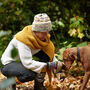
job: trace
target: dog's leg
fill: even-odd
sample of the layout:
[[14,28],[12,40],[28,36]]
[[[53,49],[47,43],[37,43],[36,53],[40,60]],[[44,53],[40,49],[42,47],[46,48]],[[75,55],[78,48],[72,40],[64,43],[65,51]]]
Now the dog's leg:
[[48,69],[47,72],[49,80],[49,85],[47,89],[48,90],[54,90],[52,84],[52,77],[53,77],[52,73],[52,69]]
[[86,85],[88,81],[90,76],[90,72],[85,72],[84,79],[83,77],[83,82],[81,86],[80,90],[84,90]]
[[51,84],[52,76],[52,70],[50,69],[48,69],[47,72],[49,80],[50,85]]

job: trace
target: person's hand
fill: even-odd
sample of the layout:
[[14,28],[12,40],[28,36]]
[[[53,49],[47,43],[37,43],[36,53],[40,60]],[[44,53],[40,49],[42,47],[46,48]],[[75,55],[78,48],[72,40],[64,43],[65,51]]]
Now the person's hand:
[[55,68],[57,73],[58,72],[59,72],[63,69],[65,69],[65,65],[61,62],[59,61],[55,61],[57,62],[48,62],[47,65],[47,69],[49,69],[49,68],[54,70]]
[[56,68],[55,68],[57,72],[60,72],[62,69],[63,63],[59,61],[58,60],[57,64]]

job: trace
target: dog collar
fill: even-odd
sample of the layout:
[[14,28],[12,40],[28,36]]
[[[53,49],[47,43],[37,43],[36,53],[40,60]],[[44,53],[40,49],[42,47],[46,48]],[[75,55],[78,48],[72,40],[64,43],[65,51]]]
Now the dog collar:
[[79,52],[79,48],[77,48],[77,62],[79,62],[80,57]]

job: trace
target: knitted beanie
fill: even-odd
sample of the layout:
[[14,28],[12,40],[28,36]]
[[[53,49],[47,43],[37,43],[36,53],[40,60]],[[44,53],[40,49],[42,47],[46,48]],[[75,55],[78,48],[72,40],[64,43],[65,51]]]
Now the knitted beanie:
[[32,31],[38,31],[43,32],[47,32],[51,31],[52,27],[50,18],[49,17],[46,13],[43,13],[35,15],[34,20],[32,24]]

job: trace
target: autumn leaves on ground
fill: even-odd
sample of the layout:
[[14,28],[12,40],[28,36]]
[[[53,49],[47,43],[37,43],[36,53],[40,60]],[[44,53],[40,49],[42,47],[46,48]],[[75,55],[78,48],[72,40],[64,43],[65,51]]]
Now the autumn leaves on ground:
[[[82,67],[82,64],[78,62],[78,66],[77,67],[76,62],[75,62],[71,65],[73,66],[69,69],[71,70],[65,71],[64,70],[65,78],[63,81],[59,79],[61,78],[59,77],[62,77],[62,73],[57,73],[55,78],[53,75],[52,82],[52,86],[50,88],[54,88],[53,89],[49,89],[49,90],[80,90],[80,87],[83,81],[84,73],[84,71]],[[26,82],[21,84],[17,84],[16,86],[16,90],[34,90],[34,81],[28,81],[30,82]],[[47,73],[45,77],[44,85],[47,89],[48,90],[48,89],[49,87],[49,85]],[[8,79],[3,75],[2,75],[1,71],[0,73],[0,81],[1,83],[4,79]],[[90,90],[90,78],[85,89],[86,90]]]
[[[79,76],[74,78],[75,77],[69,76],[64,79],[66,80],[59,82],[61,81],[57,79],[59,78],[54,78],[52,79],[52,83],[54,90],[79,90],[79,88],[82,82],[83,78],[83,76]],[[29,81],[31,82],[28,82],[20,84],[17,85],[17,90],[34,90],[33,87],[34,85],[34,81]],[[47,87],[48,87],[48,78],[46,74],[44,85]],[[7,78],[0,73],[0,80],[1,82],[4,78],[5,79]],[[89,88],[85,90],[90,90],[90,79],[87,85],[87,88]]]

